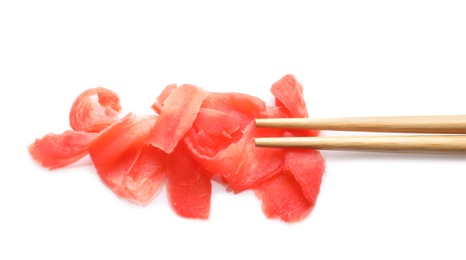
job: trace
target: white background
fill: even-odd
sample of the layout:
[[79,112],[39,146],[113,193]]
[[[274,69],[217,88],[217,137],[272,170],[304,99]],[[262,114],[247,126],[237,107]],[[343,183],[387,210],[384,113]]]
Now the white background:
[[293,1],[235,1],[224,3],[202,1],[155,3],[151,1],[1,1],[0,6],[0,111],[1,115],[0,228],[0,259],[162,259],[180,257],[211,259],[273,258],[278,259],[406,259],[430,257],[441,259],[466,259],[466,160],[464,156],[400,155],[340,152],[324,152],[327,167],[317,205],[311,215],[301,222],[292,225],[264,218],[259,201],[249,191],[235,196],[214,185],[211,216],[209,221],[186,220],[175,215],[168,205],[164,190],[146,207],[137,206],[116,197],[98,178],[87,159],[75,166],[50,172],[41,168],[31,160],[27,152],[27,145],[49,132],[60,133],[68,128],[68,111],[75,97],[87,88],[102,86],[112,89],[120,95],[124,112],[151,113],[149,107],[162,88],[169,83],[192,83],[211,91],[242,91],[270,101],[269,86],[287,73],[293,73],[304,86],[306,99],[311,117],[398,115],[466,114],[464,90],[466,86],[466,4],[462,1],[309,1],[305,4]]

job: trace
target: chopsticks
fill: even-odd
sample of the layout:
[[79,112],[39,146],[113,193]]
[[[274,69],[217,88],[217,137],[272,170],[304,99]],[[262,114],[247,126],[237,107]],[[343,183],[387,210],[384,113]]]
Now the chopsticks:
[[454,115],[450,116],[407,116],[385,117],[329,118],[325,119],[291,118],[256,119],[256,127],[295,129],[311,129],[345,131],[404,133],[416,133],[424,135],[384,136],[349,136],[305,137],[263,138],[255,138],[255,144],[259,147],[286,147],[307,148],[329,150],[392,152],[461,154],[466,153],[466,135],[461,135],[466,133],[466,115]]

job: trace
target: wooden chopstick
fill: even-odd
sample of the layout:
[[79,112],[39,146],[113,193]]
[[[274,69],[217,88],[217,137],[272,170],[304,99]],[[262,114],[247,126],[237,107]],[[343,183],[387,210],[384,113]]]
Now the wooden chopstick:
[[407,136],[342,136],[320,137],[294,137],[272,138],[255,138],[255,144],[259,147],[265,147],[308,148],[326,150],[368,151],[381,152],[425,153],[454,154],[466,154],[466,136],[448,135],[409,135]]
[[314,129],[325,130],[348,131],[377,132],[415,133],[457,134],[466,134],[466,115],[453,115],[449,116],[407,116],[385,117],[367,117],[335,118],[314,119],[304,118],[282,118],[256,119],[256,127],[262,127],[296,129]]

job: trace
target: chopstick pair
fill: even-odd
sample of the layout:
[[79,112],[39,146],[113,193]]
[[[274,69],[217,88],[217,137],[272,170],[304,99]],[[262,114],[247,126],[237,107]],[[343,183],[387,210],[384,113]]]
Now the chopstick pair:
[[379,117],[337,118],[323,119],[295,118],[256,119],[256,127],[295,129],[310,129],[344,131],[377,132],[400,133],[416,133],[421,135],[383,136],[356,136],[306,137],[260,138],[255,138],[255,144],[259,147],[290,147],[329,150],[365,151],[388,152],[423,153],[466,154],[466,132],[466,115],[455,115],[451,116],[413,116]]

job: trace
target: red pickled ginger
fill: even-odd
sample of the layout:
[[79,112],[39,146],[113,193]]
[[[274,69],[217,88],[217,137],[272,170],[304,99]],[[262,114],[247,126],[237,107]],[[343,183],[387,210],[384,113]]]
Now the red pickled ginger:
[[120,104],[118,94],[102,87],[87,90],[78,96],[71,107],[69,118],[71,129],[61,134],[49,134],[29,145],[29,151],[33,159],[46,168],[54,169],[66,166],[89,154],[97,173],[104,183],[118,196],[140,204],[146,204],[156,195],[158,190],[166,183],[168,199],[172,208],[179,216],[206,220],[210,215],[212,181],[220,181],[230,191],[237,193],[252,189],[262,202],[262,209],[266,217],[289,222],[299,221],[306,217],[316,204],[325,167],[325,161],[318,151],[305,149],[261,148],[254,146],[255,137],[315,136],[319,131],[255,128],[255,118],[308,117],[302,86],[291,73],[272,84],[271,91],[275,98],[275,104],[270,106],[257,97],[241,93],[221,93],[209,92],[190,84],[167,86],[156,98],[152,107],[157,115],[136,115],[132,112],[119,119]]

